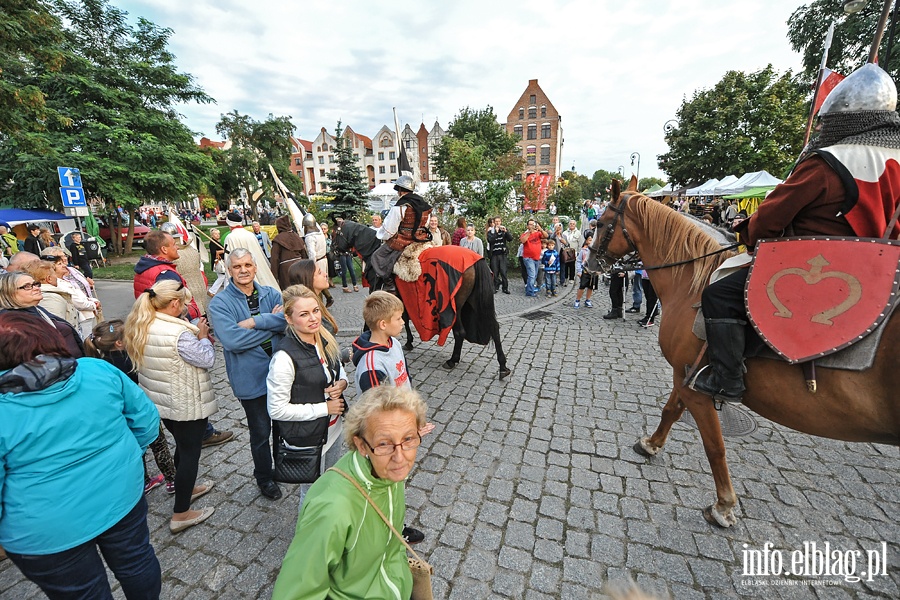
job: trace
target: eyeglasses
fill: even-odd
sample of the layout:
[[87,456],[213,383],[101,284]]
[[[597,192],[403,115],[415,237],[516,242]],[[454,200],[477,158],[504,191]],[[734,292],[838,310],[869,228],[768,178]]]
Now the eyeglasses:
[[382,442],[374,447],[364,438],[360,437],[366,444],[371,449],[372,453],[378,456],[385,456],[392,455],[398,446],[405,451],[413,450],[419,447],[421,443],[421,437],[417,434],[413,437],[408,437],[398,444],[394,444],[387,442]]
[[19,290],[31,291],[34,288],[38,288],[38,290],[41,286],[41,282],[31,282],[18,287],[16,288]]

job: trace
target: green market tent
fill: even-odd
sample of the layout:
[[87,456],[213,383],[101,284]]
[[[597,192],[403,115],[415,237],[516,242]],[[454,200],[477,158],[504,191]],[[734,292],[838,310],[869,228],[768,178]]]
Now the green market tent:
[[763,199],[769,191],[773,190],[776,186],[772,185],[770,186],[763,186],[750,188],[742,192],[737,193],[724,196],[725,199],[739,199],[750,198]]

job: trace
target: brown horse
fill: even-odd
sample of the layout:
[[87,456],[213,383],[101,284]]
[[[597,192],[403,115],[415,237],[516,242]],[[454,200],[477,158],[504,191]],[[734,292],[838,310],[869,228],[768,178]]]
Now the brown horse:
[[[692,366],[703,344],[691,331],[701,293],[711,273],[731,254],[722,252],[718,243],[699,226],[683,216],[636,191],[636,183],[633,179],[627,190],[620,192],[619,182],[614,180],[610,205],[599,221],[588,264],[593,269],[635,252],[640,255],[663,307],[659,331],[659,344],[666,359],[673,368],[673,390],[663,410],[661,422],[652,436],[642,438],[634,449],[650,457],[660,452],[673,425],[687,408],[697,423],[716,486],[717,502],[703,511],[708,522],[729,528],[736,520],[732,510],[737,500],[730,478],[720,424],[712,399],[683,385],[686,368]],[[772,421],[804,433],[839,440],[900,445],[900,360],[896,349],[900,342],[900,319],[892,319],[887,323],[873,366],[865,372],[818,368],[818,392],[808,392],[801,366],[763,358],[747,359],[743,402],[747,408]]]

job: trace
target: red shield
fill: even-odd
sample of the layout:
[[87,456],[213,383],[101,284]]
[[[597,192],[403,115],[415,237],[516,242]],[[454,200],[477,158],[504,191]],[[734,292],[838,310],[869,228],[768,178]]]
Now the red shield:
[[791,363],[801,362],[824,356],[842,349],[872,332],[889,314],[888,306],[897,299],[900,258],[900,244],[896,241],[864,239],[826,239],[806,237],[759,241],[745,294],[747,307],[752,324],[764,341],[776,352]]

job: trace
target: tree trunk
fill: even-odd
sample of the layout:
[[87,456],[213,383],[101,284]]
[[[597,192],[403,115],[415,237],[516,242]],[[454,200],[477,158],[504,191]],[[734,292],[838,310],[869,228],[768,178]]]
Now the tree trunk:
[[133,250],[134,230],[137,211],[137,207],[131,207],[127,210],[129,211],[129,220],[128,231],[126,239],[124,244],[125,248],[125,252],[129,253]]

